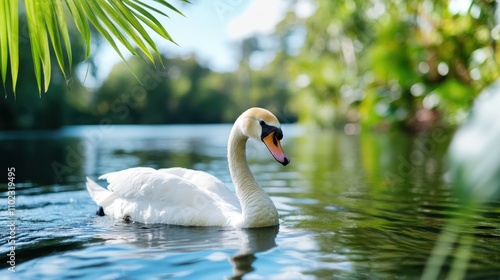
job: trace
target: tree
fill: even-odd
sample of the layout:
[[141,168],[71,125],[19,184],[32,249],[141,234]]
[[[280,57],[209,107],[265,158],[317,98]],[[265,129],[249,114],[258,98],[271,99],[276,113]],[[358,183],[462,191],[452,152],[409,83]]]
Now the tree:
[[[95,93],[91,101],[90,107],[94,109],[92,113],[96,119],[114,124],[154,124],[177,123],[215,123],[233,121],[237,116],[233,115],[225,119],[225,113],[232,103],[230,98],[234,95],[225,94],[220,86],[227,86],[227,81],[223,78],[221,73],[213,72],[198,63],[195,56],[186,59],[162,57],[165,62],[165,67],[155,67],[150,63],[144,63],[134,56],[127,61],[117,64],[102,85]],[[130,74],[124,66],[125,62],[130,64],[140,79],[130,79]]]
[[71,17],[86,44],[86,58],[90,57],[91,35],[91,26],[105,38],[120,56],[123,60],[124,58],[116,42],[123,44],[131,54],[144,57],[152,62],[160,55],[156,45],[146,30],[145,25],[163,38],[175,43],[154,14],[169,17],[160,8],[171,10],[182,15],[182,13],[167,1],[161,0],[154,1],[159,8],[138,0],[91,0],[87,1],[67,0],[26,0],[21,3],[16,0],[8,0],[0,2],[0,72],[3,85],[6,86],[8,72],[10,72],[10,80],[15,93],[19,68],[19,15],[21,7],[26,12],[33,63],[39,93],[47,91],[51,80],[51,57],[49,45],[51,43],[58,65],[65,77],[67,70],[71,71],[72,60],[71,43],[68,29],[67,14]]
[[300,119],[326,127],[360,121],[365,127],[383,129],[390,127],[400,127],[413,130],[425,130],[437,124],[454,125],[463,120],[474,99],[482,89],[500,77],[500,68],[497,60],[500,54],[499,41],[499,29],[495,22],[496,1],[469,1],[405,1],[385,0],[369,1],[345,0],[339,1],[318,0],[309,2],[316,7],[314,14],[306,19],[293,12],[279,25],[278,32],[292,31],[305,29],[304,43],[299,53],[288,61],[287,68],[291,81],[291,90],[300,111]]

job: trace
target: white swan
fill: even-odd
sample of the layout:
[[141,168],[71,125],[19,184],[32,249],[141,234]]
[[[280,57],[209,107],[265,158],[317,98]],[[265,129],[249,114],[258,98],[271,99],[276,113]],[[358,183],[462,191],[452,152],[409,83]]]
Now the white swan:
[[246,159],[246,142],[249,137],[263,142],[277,161],[286,166],[290,162],[289,158],[284,152],[280,143],[283,135],[277,118],[270,112],[261,108],[251,108],[241,114],[235,122],[231,131],[228,142],[228,159],[230,174],[234,184],[236,195],[217,178],[207,173],[183,168],[154,169],[143,167],[132,168],[102,175],[98,179],[106,179],[109,184],[106,190],[87,177],[86,186],[93,200],[101,207],[105,214],[118,219],[124,219],[144,223],[160,223],[189,226],[224,226],[245,228],[262,227],[280,224],[278,213],[270,197],[257,183],[248,166]]

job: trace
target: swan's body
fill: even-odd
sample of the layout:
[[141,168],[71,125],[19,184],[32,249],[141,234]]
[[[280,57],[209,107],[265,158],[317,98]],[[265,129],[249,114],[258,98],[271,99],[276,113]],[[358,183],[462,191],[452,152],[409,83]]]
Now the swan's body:
[[263,189],[258,185],[249,168],[246,159],[246,144],[248,137],[263,141],[277,161],[285,165],[289,163],[289,159],[282,150],[280,143],[282,136],[279,122],[273,114],[266,110],[259,108],[251,108],[243,113],[236,121],[231,131],[228,143],[228,158],[229,168],[236,191],[236,195],[217,178],[207,173],[183,168],[154,169],[143,167],[132,168],[102,175],[98,179],[105,179],[109,182],[108,189],[103,188],[90,179],[87,179],[87,188],[93,200],[103,208],[105,214],[118,219],[125,219],[145,223],[160,223],[190,226],[219,226],[242,227],[246,228],[271,226],[279,223],[278,213],[271,199]]

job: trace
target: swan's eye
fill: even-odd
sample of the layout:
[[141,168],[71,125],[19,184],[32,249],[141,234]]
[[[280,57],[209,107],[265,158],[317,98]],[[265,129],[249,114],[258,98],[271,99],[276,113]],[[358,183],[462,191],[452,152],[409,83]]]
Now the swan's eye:
[[261,121],[260,119],[259,124],[262,126],[266,125],[266,124],[262,119]]
[[279,141],[280,140],[283,138],[283,134],[281,129],[278,128],[276,131],[276,137]]

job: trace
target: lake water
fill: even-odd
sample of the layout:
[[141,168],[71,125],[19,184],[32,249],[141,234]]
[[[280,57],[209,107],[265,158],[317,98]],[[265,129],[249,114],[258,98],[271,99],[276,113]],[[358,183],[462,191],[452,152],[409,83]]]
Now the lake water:
[[[451,137],[443,131],[437,130],[420,137],[397,134],[365,133],[349,136],[341,132],[312,132],[295,125],[285,125],[283,145],[292,162],[285,168],[274,160],[263,145],[252,141],[247,146],[250,166],[261,185],[271,196],[279,211],[281,222],[279,227],[248,230],[126,223],[95,215],[97,208],[85,189],[85,177],[97,178],[100,174],[135,166],[166,167],[179,166],[208,171],[232,187],[226,161],[226,142],[231,125],[169,126],[90,126],[68,127],[56,132],[30,132],[0,133],[1,239],[1,279],[298,279],[419,279],[443,227],[451,218],[459,216],[464,206],[444,179],[443,157]],[[467,279],[500,279],[500,201],[491,201],[476,209],[462,225],[458,235],[472,236],[474,241],[469,249],[470,261],[465,267]],[[459,244],[453,244],[442,271],[443,278],[454,262],[463,255],[453,253]],[[15,273],[10,271],[8,241],[15,240]],[[15,182],[15,204],[6,195],[9,178]],[[9,226],[15,222],[15,232],[10,236]],[[7,169],[14,167],[14,174],[9,175]],[[9,216],[9,202],[14,214]]]

